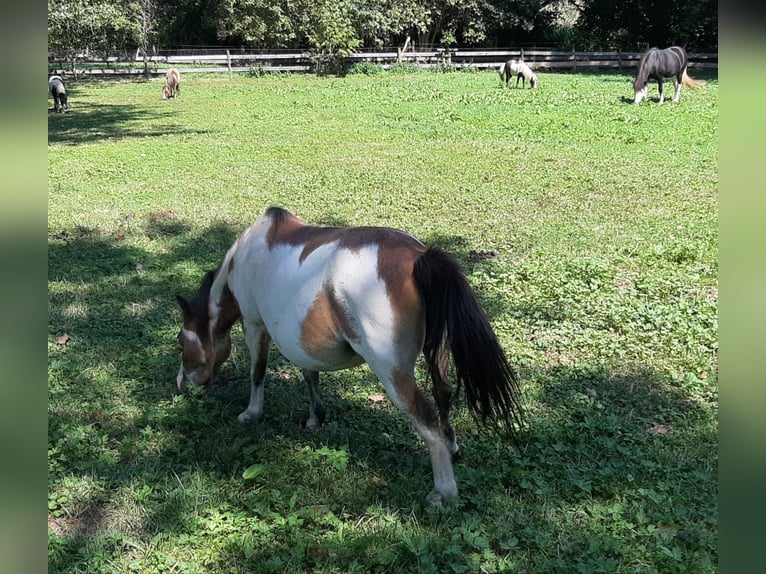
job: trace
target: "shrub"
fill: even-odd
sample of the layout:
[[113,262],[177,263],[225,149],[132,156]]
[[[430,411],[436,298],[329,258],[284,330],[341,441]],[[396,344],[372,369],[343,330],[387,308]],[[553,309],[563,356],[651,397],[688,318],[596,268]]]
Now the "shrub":
[[349,69],[347,73],[350,74],[358,74],[372,76],[380,73],[384,70],[379,64],[372,62],[364,61],[353,64]]
[[395,62],[390,66],[389,71],[393,73],[402,74],[418,73],[420,69],[418,65],[412,62]]

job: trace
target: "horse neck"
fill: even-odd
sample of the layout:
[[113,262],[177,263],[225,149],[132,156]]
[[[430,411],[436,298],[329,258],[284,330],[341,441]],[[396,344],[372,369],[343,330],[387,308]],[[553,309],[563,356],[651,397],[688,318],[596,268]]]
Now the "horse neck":
[[210,289],[209,301],[208,305],[211,329],[214,334],[224,333],[229,331],[235,322],[239,319],[241,315],[238,303],[228,284],[229,273],[231,260],[236,244],[227,254],[217,271]]
[[653,57],[653,53],[651,52],[646,54],[641,58],[636,78],[634,82],[634,89],[637,90],[641,89],[648,81],[649,74],[650,70],[649,60]]

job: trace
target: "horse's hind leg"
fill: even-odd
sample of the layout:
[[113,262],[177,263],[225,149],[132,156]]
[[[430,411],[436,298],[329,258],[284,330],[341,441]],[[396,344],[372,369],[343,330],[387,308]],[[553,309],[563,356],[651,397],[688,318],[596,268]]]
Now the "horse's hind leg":
[[247,409],[238,416],[238,420],[242,423],[259,420],[263,414],[264,382],[270,342],[271,338],[267,331],[261,326],[251,324],[247,326],[243,321],[243,327],[247,344],[251,357],[251,390],[249,403]]
[[308,386],[310,399],[310,412],[309,417],[306,423],[306,427],[310,429],[315,429],[322,425],[325,419],[325,412],[318,388],[319,380],[319,373],[316,371],[302,369],[302,374]]
[[[451,408],[452,390],[447,380],[448,357],[446,353],[438,353],[436,363],[431,369],[430,373],[433,385],[433,393],[437,408],[442,432],[451,453],[455,453],[459,450],[454,430],[451,425],[449,419],[449,413]],[[427,352],[423,352],[427,357]]]
[[674,92],[673,102],[679,103],[680,99],[680,95],[682,86],[682,78],[677,76],[673,78],[675,93]]
[[663,89],[663,81],[661,78],[658,82],[659,100],[659,104],[663,104],[664,100]]
[[428,401],[418,387],[414,374],[414,365],[405,369],[398,366],[368,358],[368,363],[381,381],[394,405],[408,415],[413,425],[424,441],[429,451],[434,479],[434,488],[426,498],[427,502],[435,507],[451,503],[459,496],[452,466],[450,449],[441,428],[438,414],[432,403]]

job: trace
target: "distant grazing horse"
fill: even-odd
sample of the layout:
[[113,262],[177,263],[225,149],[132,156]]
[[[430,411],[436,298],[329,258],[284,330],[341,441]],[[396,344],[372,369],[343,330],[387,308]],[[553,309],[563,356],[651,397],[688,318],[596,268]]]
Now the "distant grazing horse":
[[639,63],[637,75],[633,84],[634,94],[634,103],[638,104],[647,97],[649,78],[657,81],[660,98],[658,103],[662,104],[664,100],[663,89],[663,80],[671,77],[675,86],[674,102],[679,102],[682,84],[694,88],[704,85],[705,81],[695,80],[687,76],[688,56],[683,47],[674,46],[665,49],[651,48],[642,55]]
[[519,80],[522,79],[522,87],[525,87],[526,80],[530,80],[530,88],[536,88],[538,84],[538,79],[536,75],[523,60],[510,59],[502,65],[498,71],[502,80],[504,80],[507,88],[510,80],[515,73],[516,77],[516,87],[518,87]]
[[166,74],[166,83],[163,89],[163,99],[174,98],[180,95],[180,72],[175,68],[170,68]]
[[57,75],[54,75],[49,77],[48,87],[54,101],[54,108],[56,112],[66,112],[68,108],[66,88],[61,77]]
[[[207,272],[194,298],[176,297],[183,314],[183,326],[178,336],[183,356],[176,382],[181,391],[190,383],[205,384],[213,378],[231,351],[230,329],[240,319],[251,358],[251,391],[249,405],[238,417],[240,422],[258,420],[263,414],[264,380],[271,340],[285,357],[301,368],[309,390],[310,409],[306,427],[315,428],[322,424],[325,413],[318,389],[319,372],[346,369],[366,362],[380,380],[394,405],[406,413],[429,449],[435,486],[425,500],[438,507],[456,499],[458,494],[450,456],[459,449],[448,417],[454,389],[447,381],[448,355],[453,357],[458,394],[464,388],[467,406],[477,420],[506,427],[513,438],[522,418],[518,381],[479,303],[455,260],[440,249],[428,248],[405,232],[385,227],[312,227],[287,211],[273,206],[258,218],[232,245],[216,270]],[[435,405],[426,398],[415,382],[415,364],[422,351],[431,381]]]

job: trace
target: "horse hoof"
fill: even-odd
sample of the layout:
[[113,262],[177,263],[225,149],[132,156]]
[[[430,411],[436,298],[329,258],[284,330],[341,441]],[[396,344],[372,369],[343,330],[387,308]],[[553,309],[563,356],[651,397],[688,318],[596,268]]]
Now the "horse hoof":
[[445,508],[454,505],[457,500],[457,495],[453,496],[448,496],[443,493],[439,492],[433,489],[426,497],[426,502],[431,506],[435,508]]
[[256,422],[260,417],[260,415],[255,415],[246,410],[240,414],[239,414],[237,418],[239,423],[246,424],[252,422]]

